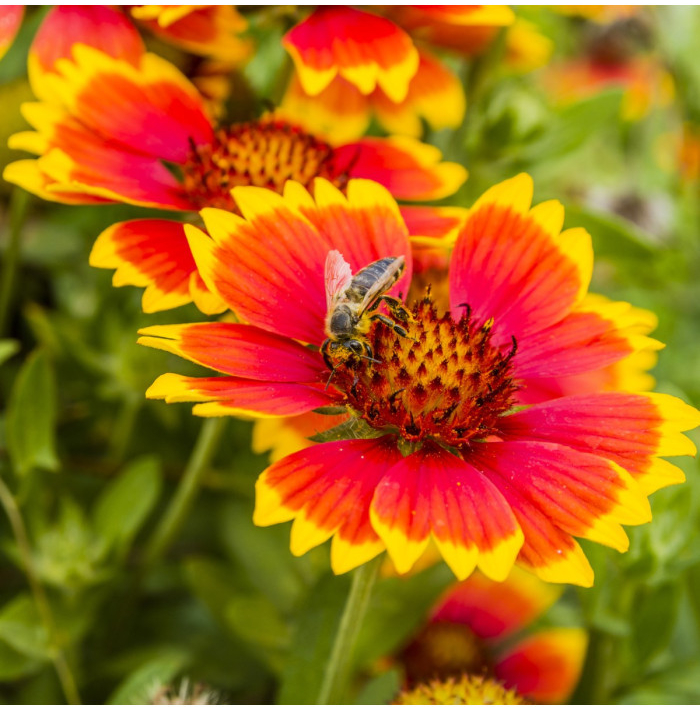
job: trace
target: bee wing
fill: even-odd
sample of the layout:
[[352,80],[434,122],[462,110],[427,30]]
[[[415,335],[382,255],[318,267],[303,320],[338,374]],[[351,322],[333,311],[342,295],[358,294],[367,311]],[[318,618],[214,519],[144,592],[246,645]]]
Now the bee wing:
[[379,279],[369,288],[362,301],[359,308],[360,313],[364,312],[378,297],[390,289],[400,278],[405,266],[405,260],[404,256],[397,256],[387,268],[383,278]]
[[325,263],[324,277],[327,305],[327,309],[330,310],[338,295],[344,292],[349,285],[352,279],[352,273],[350,265],[345,261],[341,253],[337,250],[333,250],[328,253]]

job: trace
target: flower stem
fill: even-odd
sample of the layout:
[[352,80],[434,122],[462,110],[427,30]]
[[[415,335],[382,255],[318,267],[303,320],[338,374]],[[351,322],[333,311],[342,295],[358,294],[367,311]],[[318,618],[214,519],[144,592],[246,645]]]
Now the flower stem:
[[31,548],[25,525],[19,508],[11,491],[0,478],[0,503],[4,509],[10,522],[34,601],[43,625],[49,639],[51,658],[57,673],[64,694],[69,704],[77,705],[82,704],[73,674],[64,652],[62,640],[57,628],[46,593],[37,576],[34,568]]
[[145,564],[150,566],[162,557],[183,523],[196,496],[205,473],[210,466],[218,444],[227,422],[223,417],[209,418],[203,423],[193,451],[181,480],[173,498],[155,530],[146,547],[144,558]]
[[3,256],[2,271],[0,275],[0,337],[4,336],[8,318],[17,267],[19,262],[22,229],[27,214],[30,196],[25,190],[16,188],[12,193],[9,210],[9,217],[8,242]]
[[346,690],[352,662],[354,649],[368,605],[372,590],[384,555],[382,554],[355,570],[347,601],[339,625],[316,704],[340,704]]

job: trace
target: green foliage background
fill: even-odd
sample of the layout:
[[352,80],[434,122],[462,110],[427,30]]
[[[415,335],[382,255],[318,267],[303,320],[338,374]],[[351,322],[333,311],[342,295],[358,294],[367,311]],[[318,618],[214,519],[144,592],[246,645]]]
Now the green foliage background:
[[[154,539],[203,425],[186,407],[146,401],[143,392],[164,371],[196,374],[196,368],[170,355],[135,345],[139,326],[201,319],[194,307],[156,315],[142,314],[138,289],[113,289],[109,272],[90,269],[86,260],[96,234],[115,221],[144,215],[144,210],[122,206],[74,207],[44,203],[2,182],[2,292],[7,291],[0,343],[0,477],[3,487],[0,520],[0,700],[11,704],[64,702],[59,676],[68,665],[84,702],[131,703],[146,702],[156,686],[185,676],[211,685],[229,702],[309,703],[315,696],[350,580],[330,574],[326,546],[297,559],[288,552],[289,526],[258,529],[251,524],[254,482],[267,460],[250,451],[251,423],[227,419],[215,432],[220,438],[214,464],[204,471],[200,491],[169,545],[158,547]],[[651,53],[671,71],[677,86],[674,103],[632,124],[619,120],[620,90],[607,91],[566,108],[555,108],[539,87],[535,75],[511,75],[502,66],[503,41],[476,61],[459,66],[468,93],[468,114],[462,129],[425,134],[450,159],[467,165],[471,176],[459,194],[444,203],[468,206],[485,188],[524,169],[535,177],[536,201],[557,197],[567,206],[567,226],[586,226],[593,236],[597,257],[593,290],[652,310],[660,316],[656,336],[667,344],[655,370],[659,389],[700,405],[700,222],[698,184],[658,165],[663,136],[678,132],[685,121],[700,126],[699,10],[683,8],[651,8]],[[576,699],[592,703],[696,703],[700,701],[700,484],[696,460],[681,462],[689,482],[653,495],[654,522],[630,531],[631,551],[624,555],[589,544],[585,547],[597,574],[590,590],[569,588],[541,624],[584,625],[590,630],[590,652]],[[355,656],[357,676],[350,702],[386,702],[398,688],[399,674],[377,661],[393,652],[420,624],[428,607],[452,576],[442,564],[411,578],[379,581]],[[233,116],[250,115],[256,100],[276,100],[289,63],[279,44],[282,28],[252,20],[260,50],[236,82],[241,100],[232,104]],[[44,11],[30,10],[19,39],[0,65],[0,144],[23,125],[17,106],[31,97],[25,72],[27,47]],[[518,8],[556,42],[555,58],[579,51],[582,22],[543,10]],[[2,165],[17,156],[0,146]],[[36,578],[26,577],[27,554]]]

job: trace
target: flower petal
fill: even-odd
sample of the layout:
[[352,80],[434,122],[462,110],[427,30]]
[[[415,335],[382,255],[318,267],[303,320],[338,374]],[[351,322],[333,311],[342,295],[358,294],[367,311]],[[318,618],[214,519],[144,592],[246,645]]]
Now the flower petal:
[[[651,520],[651,513],[647,499],[629,474],[614,462],[555,443],[524,440],[510,440],[500,442],[484,443],[474,450],[475,463],[507,498],[525,533],[524,553],[528,551],[528,542],[534,542],[536,548],[540,545],[542,531],[529,540],[527,526],[521,518],[526,517],[536,527],[540,515],[567,535],[584,537],[625,552],[629,543],[621,524],[640,524]],[[546,563],[554,545],[556,555],[554,559],[565,554],[569,544],[558,552],[558,540],[550,539],[544,549],[535,549]],[[574,584],[581,581],[570,579]]]
[[495,675],[509,688],[513,688],[521,695],[539,704],[547,703],[556,704],[564,703],[576,687],[582,670],[587,644],[587,635],[582,629],[572,628],[559,628],[541,631],[529,636],[512,648],[500,659],[495,668]]
[[370,97],[364,95],[353,85],[338,75],[318,95],[310,96],[304,91],[297,74],[293,73],[280,106],[276,114],[303,128],[311,134],[331,140],[338,145],[363,136],[370,122]]
[[290,30],[283,39],[283,44],[292,56],[303,87],[307,94],[316,95],[338,74],[354,85],[364,94],[370,94],[378,84],[395,101],[400,101],[405,97],[409,81],[416,71],[418,64],[418,54],[409,36],[390,21],[381,17],[345,6],[329,7],[317,8],[309,17]]
[[191,53],[204,56],[211,56],[235,65],[243,63],[251,55],[252,47],[250,42],[239,37],[247,28],[247,21],[234,7],[226,5],[210,6],[150,6],[132,6],[131,11],[132,16],[139,20],[155,34],[169,42]]
[[138,65],[139,61],[145,50],[143,43],[137,30],[122,12],[109,6],[91,5],[78,6],[60,5],[52,8],[45,16],[32,42],[28,59],[28,69],[31,86],[36,96],[43,99],[52,99],[54,95],[44,80],[44,74],[54,72],[58,59],[71,59],[74,47],[78,44],[88,45],[114,58],[123,60],[134,66]]
[[320,444],[283,458],[265,470],[256,483],[256,505],[254,515],[255,524],[265,526],[295,519],[292,531],[292,553],[300,555],[336,534],[332,548],[332,566],[335,573],[342,573],[370,559],[385,548],[369,524],[368,508],[376,486],[384,473],[401,458],[392,436],[376,439],[359,439]]
[[455,192],[467,178],[467,171],[458,163],[441,162],[442,154],[437,148],[406,137],[392,138],[365,138],[357,142],[338,147],[334,152],[338,167],[347,165],[349,174],[353,177],[371,179],[385,186],[396,199],[415,200],[439,199]]
[[315,444],[309,438],[318,434],[323,433],[348,420],[350,414],[340,414],[326,415],[314,412],[284,419],[262,419],[254,422],[251,447],[254,452],[260,454],[269,453],[269,462],[275,462],[290,454],[301,450]]
[[213,136],[213,129],[204,109],[203,100],[195,88],[172,64],[153,54],[144,54],[137,67],[87,46],[79,44],[74,47],[71,61],[65,59],[57,61],[56,68],[60,75],[46,75],[45,80],[54,95],[60,96],[63,105],[89,129],[105,139],[136,152],[170,162],[181,163],[187,159],[192,145],[210,142]]
[[[116,269],[113,280],[115,286],[132,285],[146,288],[143,297],[143,312],[155,312],[179,306],[192,301],[191,285],[192,277],[196,270],[195,264],[186,240],[182,223],[167,220],[147,219],[117,223],[106,230],[97,238],[90,255],[90,265],[95,267]],[[220,301],[217,307],[208,313],[220,312],[226,308]]]
[[327,370],[319,353],[311,350],[288,338],[246,324],[209,322],[183,325],[162,325],[143,328],[138,332],[142,335],[138,343],[170,352],[201,365],[233,376],[271,382],[319,382],[328,378]]
[[561,592],[560,588],[544,583],[531,574],[514,567],[506,580],[498,584],[477,572],[464,581],[450,587],[438,603],[431,616],[432,621],[457,623],[468,626],[478,637],[491,641],[498,641],[526,627],[556,601]]
[[582,298],[588,287],[592,264],[592,249],[589,236],[581,228],[556,234],[551,230],[561,212],[555,203],[547,203],[547,208],[528,212],[532,194],[532,180],[526,175],[519,175],[487,191],[475,204],[457,240],[450,264],[450,287],[452,308],[457,312],[466,301],[479,323],[494,318],[493,337],[496,344],[509,346],[513,335],[520,344],[535,333],[562,320]]
[[20,29],[25,9],[23,5],[5,5],[0,13],[0,60],[6,54]]
[[348,184],[347,197],[324,180],[319,179],[314,182],[315,202],[301,185],[288,181],[283,197],[263,188],[243,187],[234,189],[233,194],[245,219],[221,210],[205,209],[202,214],[211,238],[193,227],[185,228],[200,273],[210,289],[217,294],[241,317],[255,325],[306,342],[318,345],[325,339],[324,324],[327,310],[324,280],[324,264],[329,251],[337,249],[356,272],[378,258],[403,255],[406,259],[405,275],[391,291],[397,293],[410,278],[411,262],[407,232],[394,201],[383,187],[363,180],[353,180]]
[[382,479],[376,490],[370,512],[373,527],[382,539],[399,573],[406,573],[426,549],[431,534],[446,561],[458,578],[466,578],[476,565],[491,578],[503,580],[509,572],[522,543],[522,534],[508,505],[493,485],[472,466],[438,446],[426,445],[420,450],[399,461]]
[[159,377],[146,392],[147,398],[164,400],[168,403],[189,402],[208,402],[199,404],[193,408],[193,414],[201,416],[217,416],[228,415],[242,417],[274,417],[298,415],[334,403],[332,398],[322,387],[286,382],[263,382],[233,377],[218,377],[204,378],[190,377],[174,374],[164,374]]
[[381,124],[391,134],[405,135],[417,138],[423,134],[422,117],[435,130],[446,128],[457,128],[462,122],[466,108],[466,99],[462,85],[458,78],[437,59],[421,49],[418,70],[410,82],[406,98],[400,102],[391,101],[381,89],[377,89],[371,96],[371,103]]
[[631,394],[613,392],[566,397],[542,403],[503,419],[506,434],[534,440],[558,442],[580,451],[608,458],[627,470],[638,482],[645,495],[668,485],[683,482],[685,478],[683,471],[656,456],[694,455],[696,450],[692,441],[680,432],[700,426],[700,412],[676,398],[665,394]]

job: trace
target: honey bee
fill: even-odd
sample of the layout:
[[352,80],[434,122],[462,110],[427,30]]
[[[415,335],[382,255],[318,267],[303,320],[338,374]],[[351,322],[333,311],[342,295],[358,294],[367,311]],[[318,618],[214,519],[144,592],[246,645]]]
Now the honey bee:
[[373,322],[380,321],[405,338],[409,335],[406,329],[384,314],[375,312],[382,302],[386,304],[392,316],[396,319],[405,323],[412,318],[401,302],[385,293],[400,279],[405,267],[404,256],[382,258],[369,264],[353,275],[349,265],[338,251],[329,251],[325,265],[325,283],[327,303],[327,313],[325,327],[327,338],[321,346],[321,352],[330,370],[335,369],[330,355],[346,354],[375,361],[372,349],[366,336]]

